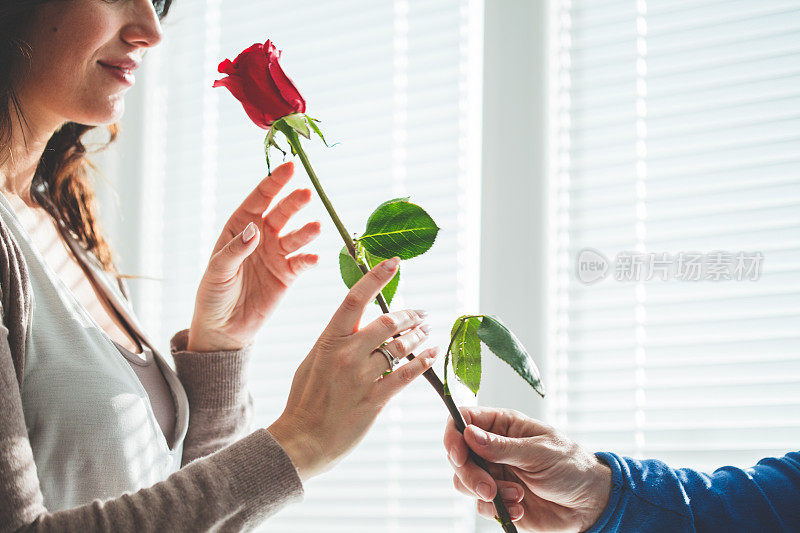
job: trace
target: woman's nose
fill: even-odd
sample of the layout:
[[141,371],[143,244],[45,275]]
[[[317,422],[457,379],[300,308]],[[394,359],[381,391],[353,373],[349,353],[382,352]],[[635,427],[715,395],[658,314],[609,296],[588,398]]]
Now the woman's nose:
[[122,30],[122,38],[127,42],[133,45],[141,47],[152,47],[160,43],[163,37],[163,31],[157,14],[152,2],[149,0],[134,0],[130,14],[130,18],[126,23]]

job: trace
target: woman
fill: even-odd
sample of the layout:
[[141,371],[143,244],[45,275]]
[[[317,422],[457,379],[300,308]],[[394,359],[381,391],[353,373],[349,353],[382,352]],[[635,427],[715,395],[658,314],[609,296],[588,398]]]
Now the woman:
[[362,313],[397,270],[397,257],[380,263],[353,287],[295,374],[285,411],[270,427],[247,434],[253,401],[246,388],[245,370],[254,336],[298,274],[316,263],[314,254],[294,253],[318,236],[318,222],[279,236],[279,232],[310,197],[309,189],[295,190],[262,215],[294,171],[288,162],[261,182],[230,217],[216,245],[198,289],[191,327],[174,334],[170,344],[176,371],[166,365],[137,322],[96,221],[81,135],[96,125],[115,123],[124,111],[124,95],[146,50],[161,41],[160,18],[168,12],[170,1],[130,0],[82,0],[62,1],[0,0],[0,95],[7,103],[0,110],[0,384],[0,531],[171,531],[232,530],[250,527],[302,495],[302,482],[328,469],[361,440],[383,405],[395,394],[432,365],[437,350],[428,350],[385,378],[382,374],[427,338],[423,311],[403,311],[385,315],[360,329]]

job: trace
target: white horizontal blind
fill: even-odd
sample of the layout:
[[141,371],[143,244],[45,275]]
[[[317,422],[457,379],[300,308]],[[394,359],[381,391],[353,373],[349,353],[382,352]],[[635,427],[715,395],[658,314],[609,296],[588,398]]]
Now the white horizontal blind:
[[[427,308],[434,328],[430,345],[446,346],[450,326],[459,313],[474,312],[477,299],[477,245],[475,219],[478,191],[479,105],[469,81],[480,67],[479,1],[336,0],[332,1],[177,1],[165,22],[165,42],[149,53],[146,149],[148,167],[144,185],[150,200],[144,220],[144,273],[165,278],[165,283],[142,281],[142,317],[164,345],[179,328],[189,327],[195,292],[215,240],[229,215],[267,172],[263,152],[264,131],[251,124],[240,105],[225,89],[211,89],[218,61],[270,37],[283,52],[281,64],[307,99],[309,115],[317,118],[332,148],[325,148],[320,141],[305,142],[313,165],[350,232],[362,232],[368,215],[383,200],[406,195],[426,209],[443,229],[430,253],[402,265],[400,288],[392,308]],[[421,378],[387,406],[365,440],[336,469],[307,483],[305,503],[284,510],[263,525],[264,531],[315,532],[403,531],[462,532],[473,528],[473,505],[454,490],[441,441],[447,413],[433,389]],[[257,412],[255,427],[269,425],[282,412],[294,372],[347,292],[338,274],[338,252],[343,244],[316,196],[292,227],[315,219],[323,222],[323,234],[310,248],[320,255],[320,264],[296,283],[257,337],[249,375]],[[298,160],[295,176],[286,189],[312,186]],[[372,321],[379,313],[376,306],[365,319]]]
[[[800,4],[791,0],[648,0],[608,1],[558,0],[553,7],[554,152],[552,171],[552,287],[553,420],[591,449],[666,460],[674,465],[711,469],[726,464],[751,465],[760,458],[800,449],[800,108]],[[764,256],[758,280],[708,281],[705,269],[700,281],[663,280],[616,281],[613,260],[623,251],[676,255],[682,252],[759,252]],[[587,247],[602,253],[612,266],[607,279],[586,286],[576,277],[576,258]],[[706,270],[716,261],[706,256]]]

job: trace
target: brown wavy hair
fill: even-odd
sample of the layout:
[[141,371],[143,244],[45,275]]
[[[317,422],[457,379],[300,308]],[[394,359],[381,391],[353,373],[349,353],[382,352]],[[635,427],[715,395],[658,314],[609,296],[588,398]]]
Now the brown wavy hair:
[[[89,168],[97,170],[88,157],[89,153],[82,140],[83,135],[96,127],[68,122],[55,132],[49,140],[37,167],[33,182],[41,181],[45,185],[49,197],[68,227],[87,249],[95,255],[107,271],[119,277],[136,277],[120,275],[117,270],[114,259],[115,254],[102,234],[97,214],[96,197],[89,175]],[[55,0],[0,0],[0,164],[10,157],[12,130],[12,108],[18,124],[25,123],[24,113],[15,90],[15,77],[23,70],[30,58],[30,45],[21,37],[34,21],[35,10],[39,5]],[[173,0],[152,0],[160,20],[166,16]],[[108,125],[109,139],[97,151],[104,149],[117,138],[119,131],[118,124]]]

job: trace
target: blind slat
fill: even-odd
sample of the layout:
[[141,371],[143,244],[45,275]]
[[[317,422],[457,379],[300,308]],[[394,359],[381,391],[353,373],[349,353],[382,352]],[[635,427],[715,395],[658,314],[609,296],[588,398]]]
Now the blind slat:
[[[752,465],[766,453],[784,453],[800,446],[800,335],[796,326],[800,323],[800,167],[796,147],[800,142],[800,84],[798,80],[800,8],[792,1],[653,1],[603,4],[576,0],[558,3],[553,21],[554,86],[551,238],[554,248],[549,271],[552,305],[550,417],[573,436],[593,446],[641,457],[651,454],[683,461],[677,465],[711,469],[724,464]],[[673,276],[677,252],[710,253],[717,250],[763,254],[758,280],[699,281],[615,280],[619,252],[671,253]],[[609,268],[603,281],[585,285],[576,274],[577,257],[588,247],[604,254]]]

